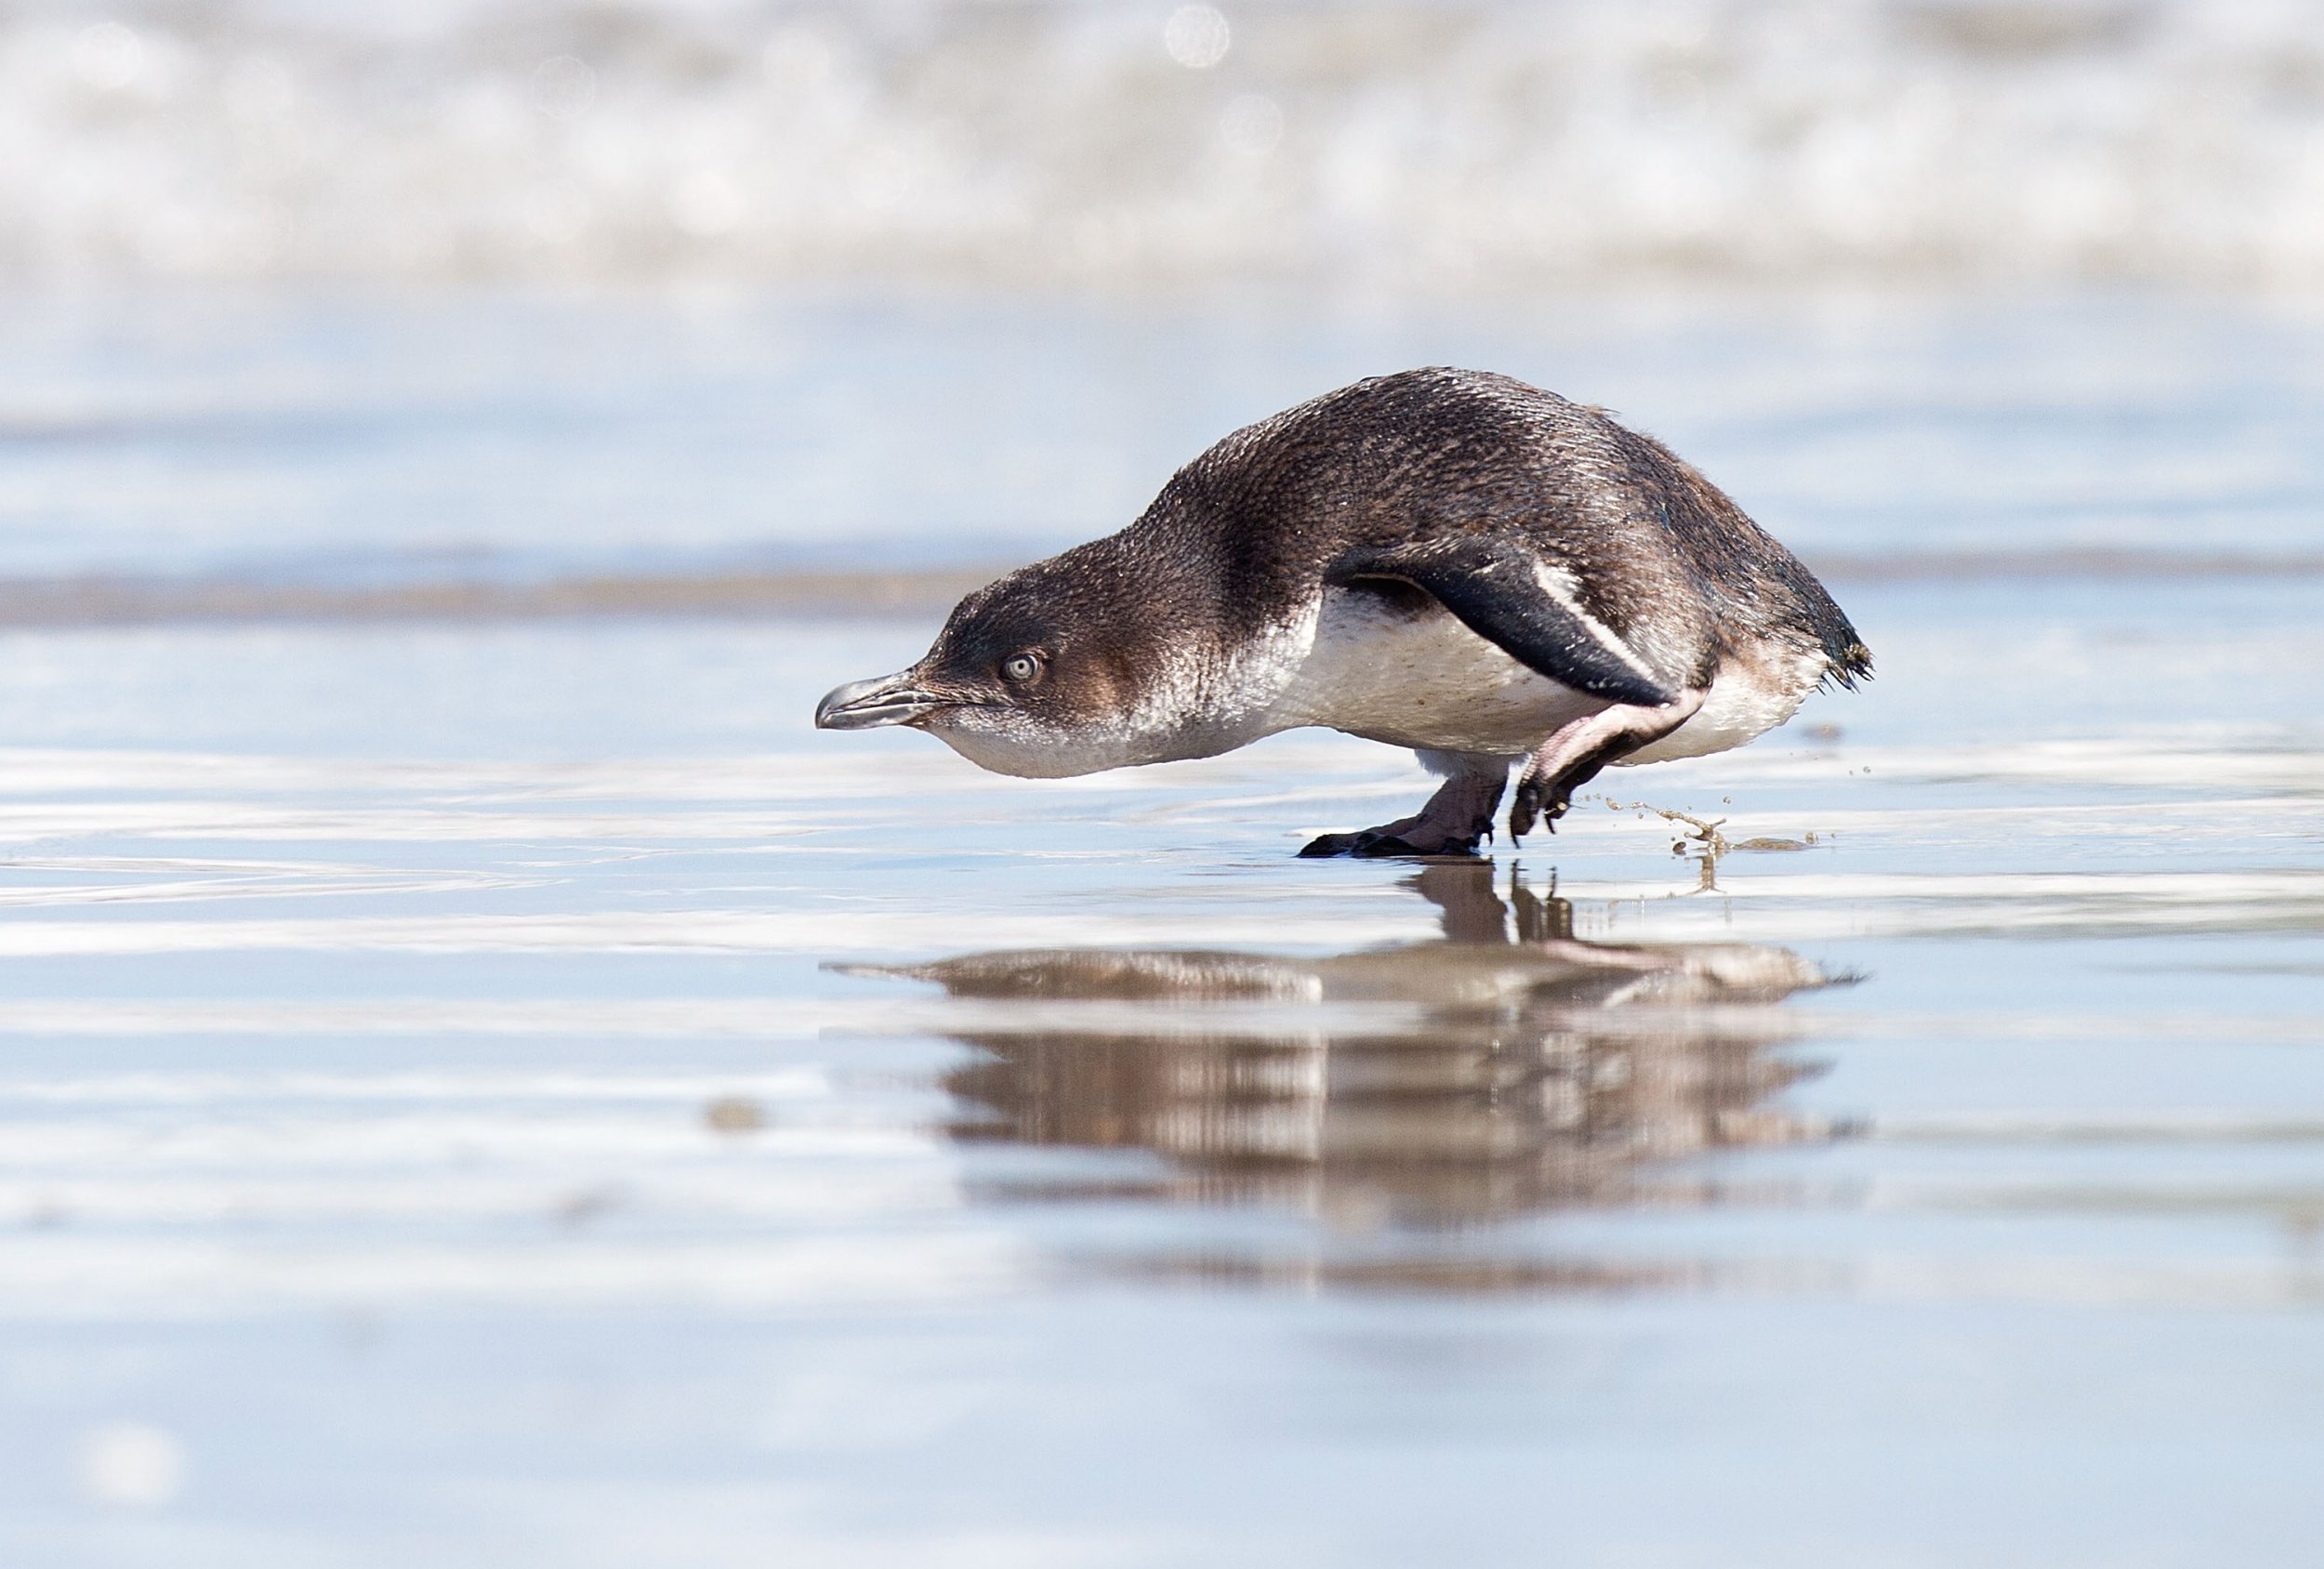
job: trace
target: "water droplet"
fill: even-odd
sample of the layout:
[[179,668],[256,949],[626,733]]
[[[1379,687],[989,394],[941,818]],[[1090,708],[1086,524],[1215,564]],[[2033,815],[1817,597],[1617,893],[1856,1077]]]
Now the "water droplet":
[[1218,9],[1207,4],[1191,4],[1179,7],[1169,17],[1164,28],[1164,45],[1171,59],[1190,69],[1207,69],[1216,66],[1228,53],[1232,37],[1227,20]]

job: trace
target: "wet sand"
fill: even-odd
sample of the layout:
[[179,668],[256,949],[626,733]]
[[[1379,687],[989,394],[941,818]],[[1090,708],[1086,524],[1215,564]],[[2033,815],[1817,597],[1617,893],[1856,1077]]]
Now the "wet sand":
[[[0,636],[0,1515],[22,1563],[2304,1563],[2314,1548],[2324,1452],[2324,757],[2313,580],[2067,576],[1860,583],[1846,595],[1881,674],[1739,754],[1607,775],[1563,830],[1471,867],[1297,862],[1306,834],[1374,821],[1426,786],[1404,755],[1309,733],[1215,760],[1058,783],[996,779],[913,734],[816,735],[805,717],[825,686],[915,653],[928,627],[913,616],[47,627]],[[1721,857],[1650,807],[1720,821]]]
[[[24,1564],[2304,1564],[2317,1536],[2324,1238],[2324,758],[2316,316],[2292,305],[2095,295],[2028,301],[1545,299],[1386,312],[1357,301],[174,297],[158,292],[0,310],[0,1537]],[[1406,811],[1428,784],[1401,753],[1308,733],[1213,761],[1056,783],[996,779],[916,735],[812,732],[823,690],[908,661],[965,581],[1126,521],[1174,465],[1231,426],[1358,375],[1424,362],[1490,364],[1606,405],[1670,441],[1829,574],[1879,658],[1878,679],[1736,755],[1606,776],[1565,828],[1469,867],[1300,863],[1301,841]]]

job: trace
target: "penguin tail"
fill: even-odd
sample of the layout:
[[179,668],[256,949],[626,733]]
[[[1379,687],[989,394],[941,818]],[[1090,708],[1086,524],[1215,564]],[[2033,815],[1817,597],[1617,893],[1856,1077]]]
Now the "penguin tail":
[[1871,653],[1863,643],[1852,639],[1841,647],[1826,646],[1826,653],[1829,662],[1818,684],[1819,689],[1841,688],[1853,691],[1861,680],[1869,679],[1874,672]]

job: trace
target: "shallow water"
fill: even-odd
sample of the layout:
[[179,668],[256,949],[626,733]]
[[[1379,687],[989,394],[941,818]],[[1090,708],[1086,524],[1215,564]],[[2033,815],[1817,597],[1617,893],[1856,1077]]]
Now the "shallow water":
[[[1,1502],[20,1562],[1538,1562],[1546,1540],[1581,1562],[2303,1562],[2314,1539],[2324,1338],[2324,748],[2311,678],[2324,651],[2308,586],[2220,580],[2031,596],[2014,587],[1859,587],[1850,606],[1883,659],[1880,681],[1736,755],[1605,776],[1612,797],[1724,820],[1715,866],[1662,817],[1587,801],[1564,830],[1477,867],[1300,863],[1306,832],[1374,820],[1426,786],[1398,753],[1296,735],[1222,759],[1055,784],[983,776],[918,735],[815,735],[803,717],[826,680],[906,656],[917,624],[577,623],[510,628],[194,628],[13,635],[1,663],[0,877]],[[138,1442],[178,1467],[140,1496]],[[2205,627],[2199,654],[2154,630],[2167,617]]]
[[[918,653],[925,616],[48,627],[0,632],[0,1533],[28,1564],[1247,1563],[2305,1563],[2324,1455],[2324,630],[2316,575],[2185,572],[2186,548],[2316,557],[2313,376],[2297,320],[2185,304],[2147,315],[2121,304],[1769,315],[1724,338],[1648,312],[1509,339],[1503,362],[1581,394],[1602,380],[1802,546],[1857,561],[1834,586],[1879,657],[1879,679],[1735,755],[1606,774],[1563,829],[1471,866],[1299,862],[1304,837],[1401,813],[1429,784],[1402,753],[1306,732],[1210,761],[1050,783],[982,775],[921,735],[811,732],[817,694]],[[677,317],[577,303],[540,315],[438,307],[203,316],[18,361],[21,406],[80,407],[94,435],[2,445],[16,574],[181,569],[257,584],[838,558],[811,525],[817,494],[854,497],[862,559],[917,561],[1035,547],[1115,521],[1212,427],[1388,359],[1489,358],[1487,335],[1296,317],[1247,341],[1220,315],[1167,355],[1133,311],[1092,341],[1005,310],[905,356],[930,313],[857,323],[890,359],[817,349],[793,382],[743,315],[710,336],[726,371],[603,382],[589,417],[549,421],[578,363],[663,363]],[[2144,574],[1928,576],[1929,549],[2150,548]],[[329,385],[355,409],[337,436],[271,416],[201,429],[97,415],[216,396],[294,413]],[[848,435],[883,390],[918,398],[932,470]],[[667,470],[697,532],[659,533],[618,481]],[[791,410],[786,460],[715,461],[729,433]],[[455,400],[463,322],[515,346]],[[1008,344],[1024,378],[980,408],[977,353]],[[1049,468],[979,446],[977,420],[1027,428]],[[1993,417],[1988,379],[2043,389]],[[1727,416],[1781,388],[1790,414]],[[84,483],[146,466],[156,489]]]
[[1364,375],[1439,363],[1499,370],[1611,411],[1666,440],[1812,561],[2104,549],[2324,560],[2324,314],[2311,305],[2121,293],[2005,298],[1617,296],[1542,291],[1428,308],[1251,293],[1102,300],[929,293],[918,297],[469,294],[441,297],[148,293],[0,303],[0,579],[187,574],[258,587],[489,580],[821,565],[1013,564],[1127,523],[1173,469],[1226,431]]

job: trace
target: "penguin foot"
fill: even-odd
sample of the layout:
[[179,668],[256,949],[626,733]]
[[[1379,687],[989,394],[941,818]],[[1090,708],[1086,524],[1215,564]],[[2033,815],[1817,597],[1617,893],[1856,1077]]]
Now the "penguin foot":
[[1553,833],[1555,821],[1570,810],[1572,794],[1595,777],[1604,767],[1672,732],[1701,709],[1708,688],[1688,687],[1669,703],[1652,708],[1619,704],[1570,723],[1552,736],[1525,762],[1513,794],[1508,822],[1512,843],[1538,824]]
[[1444,783],[1417,814],[1363,831],[1321,835],[1298,852],[1301,858],[1383,858],[1475,857],[1478,845],[1492,835],[1495,811],[1505,788],[1507,759],[1423,752],[1421,760],[1446,776]]
[[1529,774],[1521,780],[1512,798],[1508,825],[1512,842],[1538,825],[1554,834],[1556,821],[1566,813],[1571,805],[1571,789],[1580,783],[1547,782]]
[[1447,840],[1433,847],[1418,843],[1404,835],[1382,828],[1352,833],[1327,834],[1314,838],[1298,852],[1301,858],[1349,857],[1362,859],[1459,857],[1475,858],[1478,835],[1462,841]]

